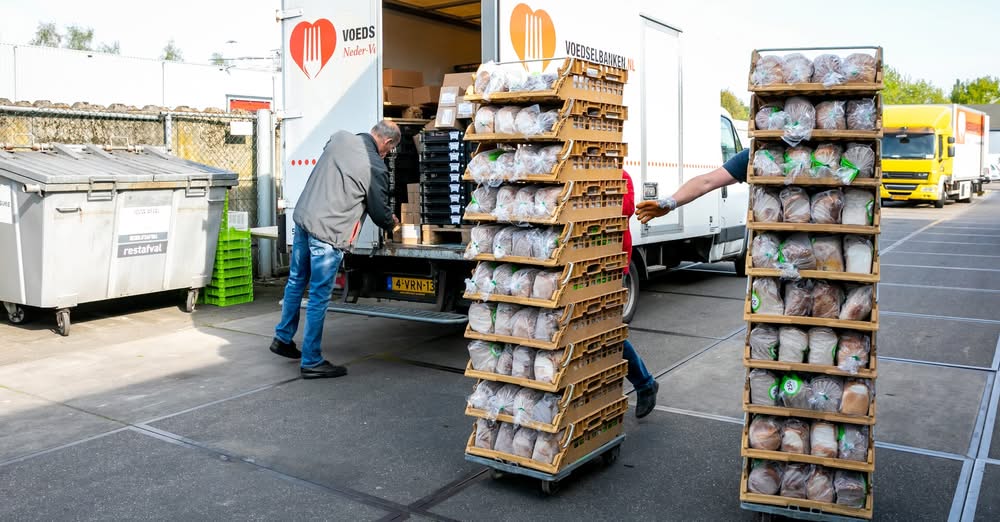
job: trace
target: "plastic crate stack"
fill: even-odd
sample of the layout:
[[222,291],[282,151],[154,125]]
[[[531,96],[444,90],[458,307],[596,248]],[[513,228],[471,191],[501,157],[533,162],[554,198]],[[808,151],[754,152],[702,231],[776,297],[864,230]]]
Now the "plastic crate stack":
[[[628,258],[622,249],[628,218],[621,215],[626,184],[621,175],[627,148],[621,131],[628,112],[622,101],[628,71],[568,58],[540,90],[505,92],[465,97],[481,104],[474,123],[465,133],[465,140],[479,144],[463,179],[477,183],[465,215],[465,221],[476,222],[465,256],[479,262],[467,284],[465,298],[475,301],[469,311],[470,360],[465,375],[475,379],[465,414],[476,418],[466,450],[468,460],[542,474],[543,488],[557,480],[558,474],[597,454],[616,456],[623,434],[623,417],[628,407],[622,385],[628,369],[621,353],[629,332],[622,322],[626,294],[622,281]],[[545,112],[553,116],[546,124],[538,117]]]
[[471,187],[461,179],[466,169],[470,155],[470,144],[463,140],[464,132],[457,130],[423,130],[422,135],[423,150],[420,159],[420,182],[421,186],[420,203],[421,222],[426,225],[458,225],[462,223],[462,217],[470,197]]
[[743,406],[746,413],[741,453],[744,458],[740,494],[742,508],[795,518],[818,520],[848,517],[871,519],[873,512],[874,436],[876,405],[879,258],[882,110],[882,49],[875,47],[836,50],[802,49],[755,51],[752,57],[749,88],[752,93],[751,158],[748,174],[751,196],[748,223],[750,250],[747,260],[748,288],[744,317],[748,322],[744,361],[746,372]]
[[201,292],[199,298],[201,303],[223,307],[246,303],[253,301],[253,285],[251,239],[248,223],[248,214],[244,212],[228,212],[228,195],[222,215],[223,216],[218,239],[212,281]]

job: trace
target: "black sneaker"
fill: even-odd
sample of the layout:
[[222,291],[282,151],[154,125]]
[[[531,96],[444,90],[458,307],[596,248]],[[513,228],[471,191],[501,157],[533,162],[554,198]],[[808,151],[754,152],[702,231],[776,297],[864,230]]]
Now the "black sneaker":
[[270,346],[270,351],[275,354],[284,357],[292,359],[301,359],[301,352],[296,347],[294,341],[287,343],[282,342],[276,338],[274,338]]
[[658,382],[654,381],[652,386],[641,392],[637,392],[637,402],[635,410],[636,417],[641,419],[652,412],[656,404],[658,391],[659,387]]
[[335,378],[347,375],[347,367],[333,365],[327,361],[324,360],[322,363],[315,367],[309,368],[301,368],[300,372],[303,379]]

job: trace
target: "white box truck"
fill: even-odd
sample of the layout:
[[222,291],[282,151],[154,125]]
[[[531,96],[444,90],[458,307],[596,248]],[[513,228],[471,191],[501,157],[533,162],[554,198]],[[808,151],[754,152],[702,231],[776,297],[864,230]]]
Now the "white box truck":
[[[435,84],[456,65],[530,60],[533,67],[555,70],[569,56],[627,68],[631,76],[624,95],[629,114],[624,136],[629,146],[625,167],[634,181],[637,200],[670,196],[684,181],[718,167],[743,147],[729,115],[719,109],[720,82],[712,56],[699,45],[686,45],[681,12],[691,11],[681,2],[625,0],[611,4],[597,0],[559,1],[554,0],[429,2],[394,0],[285,0],[278,16],[283,25],[283,70],[282,169],[285,243],[291,245],[292,213],[307,178],[328,137],[337,130],[364,132],[385,115],[383,68],[423,71],[426,84]],[[473,265],[463,259],[461,245],[407,245],[387,241],[376,227],[366,222],[346,262],[345,288],[330,308],[334,311],[444,323],[465,321],[465,316],[453,314]],[[747,187],[738,185],[721,189],[644,226],[631,219],[633,246],[628,317],[635,313],[639,280],[684,262],[734,261],[739,275],[744,267]],[[368,297],[437,304],[437,312],[414,311],[414,307],[388,307],[357,304],[357,299]],[[393,285],[398,278],[424,280],[423,284]]]

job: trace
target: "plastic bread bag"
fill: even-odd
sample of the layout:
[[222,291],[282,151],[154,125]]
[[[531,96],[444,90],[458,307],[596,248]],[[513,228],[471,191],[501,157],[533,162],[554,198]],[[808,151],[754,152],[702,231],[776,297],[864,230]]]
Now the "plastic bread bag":
[[543,91],[549,89],[549,85],[547,79],[543,74],[536,72],[532,72],[528,74],[525,84],[525,91]]
[[784,315],[806,317],[810,316],[812,310],[813,300],[812,294],[813,282],[808,280],[796,280],[785,283],[784,294]]
[[494,291],[496,286],[493,277],[495,266],[493,263],[485,262],[480,262],[476,267],[471,278],[466,280],[466,293],[473,294],[479,294],[485,302],[488,298]]
[[540,260],[545,260],[550,259],[560,243],[560,238],[561,232],[552,226],[547,228],[538,230],[538,235],[534,236],[534,241],[532,251],[532,258]]
[[513,362],[513,345],[505,345],[505,346],[498,360],[497,365],[496,373],[500,375],[511,375]]
[[495,117],[495,122],[494,126],[496,134],[515,134],[517,130],[516,123],[516,118],[521,108],[517,106],[504,106],[497,111]]
[[782,164],[787,183],[791,183],[797,178],[801,176],[811,176],[812,170],[813,150],[803,144],[787,148],[784,155]]
[[877,121],[877,107],[874,99],[861,99],[847,101],[846,118],[847,129],[868,131],[875,130]]
[[565,310],[561,309],[548,310],[544,309],[539,311],[538,317],[533,334],[534,339],[548,342],[552,340],[560,326],[559,322]]
[[480,65],[475,75],[474,86],[474,90],[475,94],[482,95],[486,94],[487,88],[490,84],[493,73],[497,71],[500,67],[493,61],[489,61]]
[[858,508],[864,507],[866,503],[867,491],[867,482],[863,473],[845,470],[838,470],[835,472],[834,487],[836,491],[836,504],[841,505]]
[[477,419],[476,426],[475,447],[489,450],[493,450],[500,427],[499,423],[493,422],[486,419]]
[[754,176],[773,177],[780,177],[784,175],[784,150],[780,148],[759,149],[754,153],[753,160]]
[[525,307],[517,312],[513,318],[513,326],[511,335],[518,338],[531,339],[533,335],[539,315],[539,310],[535,308]]
[[543,129],[539,121],[539,116],[541,113],[541,107],[536,104],[520,109],[515,117],[515,130],[517,134],[528,136],[534,136],[542,133]]
[[543,169],[542,169],[541,173],[552,173],[562,154],[563,149],[563,145],[552,145],[541,148],[541,157]]
[[523,346],[518,346],[514,349],[511,376],[526,379],[534,380],[534,368],[535,354],[536,350],[532,348]]
[[772,233],[765,232],[755,236],[751,244],[751,255],[753,267],[758,268],[777,268],[777,261],[779,254],[780,241],[776,235]]
[[754,459],[751,464],[751,469],[747,481],[748,491],[759,494],[766,495],[777,495],[780,490],[784,466],[782,464],[774,461],[769,461]]
[[542,113],[539,117],[539,125],[541,128],[543,133],[549,133],[553,131],[560,117],[558,110],[553,109]]
[[533,145],[523,145],[517,148],[514,158],[515,164],[515,178],[513,181],[523,179],[530,175],[545,174],[552,170],[546,168],[544,155],[540,147]]
[[527,90],[529,77],[528,73],[521,67],[514,64],[504,64],[504,69],[506,76],[506,90],[510,92],[522,92]]
[[785,55],[782,59],[782,69],[784,76],[785,83],[790,84],[810,83],[814,71],[813,62],[801,53],[792,53]]
[[536,229],[529,227],[521,228],[514,232],[512,239],[512,248],[511,255],[519,257],[531,257],[532,255],[534,242],[537,241],[536,237],[540,236],[540,232]]
[[842,130],[847,128],[846,115],[846,103],[843,101],[824,101],[816,105],[816,128],[824,130]]
[[513,441],[517,431],[518,427],[510,423],[499,423],[500,427],[498,431],[493,449],[498,452],[508,454],[513,454]]
[[751,404],[766,406],[776,406],[777,404],[779,383],[776,376],[769,371],[757,368],[751,370],[748,377],[750,385],[750,392]]
[[874,175],[874,168],[876,160],[875,154],[870,146],[856,143],[848,143],[841,160],[841,167],[838,171],[838,175],[844,184],[850,184],[855,178],[872,178]]
[[837,434],[838,454],[838,458],[845,460],[864,462],[868,460],[867,456],[869,444],[868,441],[868,427],[863,425],[844,424],[839,426]]
[[799,276],[798,270],[812,270],[816,268],[816,259],[814,255],[812,243],[809,237],[806,233],[794,233],[779,243],[776,267],[782,270],[782,277],[795,279]]
[[748,430],[748,438],[749,446],[754,449],[773,451],[779,451],[781,444],[781,434],[783,425],[783,421],[777,417],[765,415],[755,415],[750,424]]
[[873,305],[872,301],[873,295],[872,286],[868,285],[852,287],[846,293],[846,298],[839,317],[840,320],[867,321],[870,317]]
[[467,213],[473,213],[492,214],[496,207],[499,191],[497,188],[492,187],[485,185],[480,185],[471,192],[470,202],[466,209]]
[[766,360],[776,360],[778,356],[779,342],[779,335],[778,330],[774,325],[758,324],[751,329],[749,336],[749,343],[751,351],[751,359]]
[[864,416],[868,415],[869,408],[872,394],[870,386],[866,381],[858,379],[852,379],[847,381],[843,389],[842,401],[839,405],[839,410],[841,414],[856,416]]
[[781,315],[784,310],[784,303],[780,294],[778,280],[774,278],[755,278],[752,283],[751,298],[751,311],[756,314],[775,315]]
[[514,415],[514,402],[517,395],[521,388],[513,384],[504,384],[493,396],[489,402],[489,406],[487,410],[490,420],[496,420],[497,415],[503,414],[506,415]]
[[502,157],[512,152],[506,149],[493,149],[491,150],[482,152],[476,155],[470,160],[468,168],[468,173],[478,184],[496,187],[502,182],[502,175],[498,173],[500,167],[497,162]]
[[779,101],[777,102],[770,102],[763,104],[754,117],[754,122],[756,130],[782,130],[788,122],[788,118],[784,111],[784,103]]
[[874,56],[862,53],[855,53],[846,57],[842,63],[842,70],[846,78],[848,83],[855,83],[859,82],[868,83],[874,83],[876,76],[876,60]]
[[839,285],[833,282],[822,280],[815,280],[812,289],[812,316],[817,318],[838,319],[845,298],[843,290]]
[[514,423],[518,425],[522,426],[530,422],[532,412],[536,404],[542,398],[542,392],[528,388],[521,388],[516,395],[514,401],[514,410],[511,414],[514,418]]
[[516,154],[508,149],[505,153],[499,156],[494,164],[490,185],[497,186],[504,180],[511,181],[517,181],[519,177],[516,171]]
[[545,464],[553,464],[556,455],[560,452],[560,441],[562,437],[562,432],[558,433],[543,433],[538,435],[531,457],[532,460]]
[[508,76],[514,69],[506,67],[498,64],[491,70],[490,75],[481,93],[484,99],[488,101],[494,93],[508,92],[509,88],[510,80]]
[[814,327],[809,329],[808,334],[809,351],[807,363],[817,365],[833,366],[838,343],[839,339],[837,334],[833,329],[825,327]]
[[530,413],[528,420],[544,424],[553,424],[554,420],[559,411],[558,406],[560,397],[552,393],[544,393],[535,403]]
[[843,74],[841,68],[842,61],[840,56],[832,54],[824,54],[816,57],[813,61],[813,70],[812,83],[821,83],[826,87],[830,87],[841,84],[846,82],[846,78]]
[[498,108],[493,106],[481,106],[476,112],[474,118],[474,130],[476,134],[490,134],[494,133],[495,117]]
[[845,261],[845,271],[851,273],[872,274],[874,248],[871,242],[866,236],[854,235],[846,235],[843,240]]
[[780,84],[785,82],[785,76],[782,69],[783,61],[781,57],[774,55],[765,55],[760,57],[754,66],[754,69],[751,74],[751,80],[754,86],[766,86]]
[[824,375],[815,376],[810,382],[812,391],[810,403],[811,409],[818,411],[832,412],[834,413],[840,410],[841,406],[841,400],[844,394],[844,382],[842,378],[833,376]]
[[478,371],[494,373],[496,370],[498,361],[503,350],[503,346],[497,343],[485,341],[475,340],[468,345],[468,349],[471,364],[474,370]]
[[[802,379],[797,374],[789,373],[783,376],[779,385],[779,397],[783,406],[787,408],[802,409],[809,410],[812,400],[812,390],[809,381]],[[804,432],[805,443],[808,444],[808,426],[806,426]],[[784,448],[784,437],[783,440],[783,451],[787,451]],[[803,453],[808,453],[807,447]],[[786,423],[786,429],[788,429],[788,423]]]
[[807,99],[800,96],[790,98],[785,102],[784,111],[788,119],[783,129],[784,132],[782,138],[785,142],[792,146],[798,145],[801,142],[810,139],[816,124],[816,110],[812,103]]
[[469,309],[469,325],[472,330],[482,334],[488,334],[493,333],[493,323],[496,309],[496,305],[485,303],[481,303],[477,302],[472,304]]
[[834,475],[831,469],[813,465],[811,468],[806,481],[806,495],[809,500],[820,502],[833,503],[835,499]]
[[551,385],[555,381],[555,376],[559,370],[565,356],[565,350],[558,350],[554,351],[544,350],[538,350],[535,357],[534,364],[534,380]]
[[821,271],[836,272],[844,272],[844,260],[842,244],[842,240],[840,236],[828,235],[826,236],[815,236],[811,238],[813,251],[816,261],[816,269]]
[[866,368],[869,362],[871,339],[868,335],[863,334],[859,332],[849,331],[840,334],[836,361],[838,369],[852,373],[857,373],[859,369]]
[[520,270],[520,268],[512,264],[501,264],[494,270],[493,277],[494,293],[500,295],[511,295],[511,285],[514,274]]
[[848,188],[844,190],[845,198],[845,203],[842,215],[842,224],[851,225],[871,226],[873,224],[874,206],[874,193],[869,190]]
[[779,329],[779,344],[778,360],[784,362],[801,363],[805,361],[806,353],[809,349],[809,337],[805,330],[792,326],[781,326]]
[[474,389],[473,393],[467,398],[467,402],[468,406],[475,409],[486,410],[490,408],[491,401],[504,385],[496,382],[483,380],[479,382]]
[[782,222],[782,208],[778,190],[768,190],[761,186],[753,186],[752,191],[753,196],[752,203],[753,215],[756,222],[769,223]]
[[470,231],[470,241],[466,248],[464,255],[465,259],[472,259],[481,254],[492,254],[495,237],[502,228],[498,226],[488,225],[477,225]]
[[821,421],[813,421],[811,428],[810,437],[811,455],[826,458],[837,458],[838,452],[838,446],[836,438],[836,425],[829,422]]
[[531,458],[538,435],[539,432],[535,431],[536,430],[521,427],[515,434],[513,442],[513,454],[525,458]]
[[562,272],[558,270],[548,270],[537,273],[532,287],[531,298],[549,300],[553,299],[556,291],[561,284]]
[[511,336],[514,325],[514,316],[522,309],[518,305],[507,303],[501,303],[497,305],[494,318],[494,332],[496,335]]
[[498,188],[493,214],[499,221],[510,221],[514,215],[515,203],[519,186],[513,185],[504,185]]
[[795,418],[790,418],[784,422],[782,430],[782,438],[781,451],[786,453],[801,454],[810,454],[810,441],[809,426],[805,421]]
[[558,206],[561,202],[560,197],[565,189],[563,186],[551,186],[541,188],[534,194],[534,203],[533,216],[543,218],[549,218],[553,217]]
[[831,189],[814,194],[811,199],[811,219],[813,223],[822,224],[840,224],[842,211],[844,206],[844,197],[843,192],[839,189]]
[[825,143],[817,146],[813,153],[811,172],[812,176],[819,178],[836,177],[838,172],[841,167],[843,148],[839,145],[831,143]]
[[521,269],[514,273],[510,283],[511,296],[527,298],[530,297],[536,277],[541,270],[535,269]]
[[787,463],[785,467],[780,490],[780,496],[787,498],[792,498],[805,499],[807,494],[806,489],[806,484],[809,470],[814,465],[802,463]]
[[535,213],[535,196],[539,189],[538,185],[527,185],[519,189],[516,195],[515,201],[514,216],[519,219],[526,219],[534,217]]
[[809,195],[802,187],[786,187],[780,191],[780,198],[782,210],[782,221],[789,223],[809,223],[811,220],[811,204]]
[[509,255],[512,255],[513,247],[513,237],[515,232],[520,229],[516,227],[511,226],[500,229],[494,236],[492,250],[493,256],[497,259],[501,259]]

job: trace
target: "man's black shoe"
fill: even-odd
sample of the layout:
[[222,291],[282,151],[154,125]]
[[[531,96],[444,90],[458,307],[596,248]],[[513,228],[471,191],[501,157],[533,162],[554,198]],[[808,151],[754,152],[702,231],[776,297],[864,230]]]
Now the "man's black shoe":
[[282,342],[276,338],[274,338],[270,346],[270,351],[275,354],[284,357],[292,359],[301,359],[301,352],[296,347],[294,341],[287,343]]
[[310,368],[301,368],[301,375],[303,379],[335,378],[347,375],[347,368],[340,366],[333,365],[327,361],[323,361],[320,365]]
[[654,381],[652,386],[641,392],[637,392],[637,402],[635,410],[635,414],[637,418],[643,418],[652,412],[656,404],[658,391],[659,387],[658,382]]

